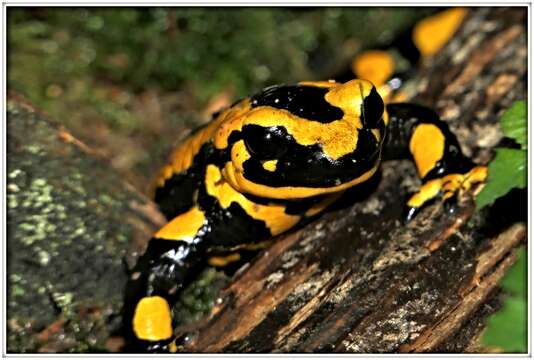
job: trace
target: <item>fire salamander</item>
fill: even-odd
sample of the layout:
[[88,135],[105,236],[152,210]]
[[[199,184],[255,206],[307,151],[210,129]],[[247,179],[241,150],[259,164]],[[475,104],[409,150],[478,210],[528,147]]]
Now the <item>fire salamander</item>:
[[128,282],[125,301],[124,318],[132,351],[176,351],[173,329],[172,307],[185,283],[197,269],[207,262],[221,266],[238,259],[238,249],[260,247],[269,239],[288,230],[318,214],[343,195],[344,191],[369,179],[378,169],[383,153],[412,157],[424,185],[407,202],[407,218],[412,219],[424,204],[437,197],[448,199],[485,180],[487,167],[477,166],[462,154],[458,141],[438,115],[428,108],[408,103],[392,103],[385,105],[375,86],[370,81],[357,79],[342,83],[328,81],[272,86],[253,96],[240,101],[216,115],[210,123],[195,132],[173,153],[171,162],[162,169],[155,198],[170,221],[153,236],[145,253],[139,259]]

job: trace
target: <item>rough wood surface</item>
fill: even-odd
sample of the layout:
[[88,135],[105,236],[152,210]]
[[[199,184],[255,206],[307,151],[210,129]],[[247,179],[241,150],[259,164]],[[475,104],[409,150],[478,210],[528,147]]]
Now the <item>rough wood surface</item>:
[[[233,281],[220,295],[220,300],[210,316],[194,328],[183,328],[187,341],[181,352],[400,352],[477,351],[473,341],[483,327],[483,319],[499,305],[495,298],[499,280],[515,258],[514,249],[526,238],[526,191],[515,191],[480,213],[474,213],[473,201],[468,197],[460,200],[457,207],[447,210],[440,202],[426,209],[411,223],[404,225],[400,222],[402,206],[408,194],[417,188],[418,182],[412,165],[404,160],[384,163],[381,176],[376,178],[374,184],[366,184],[359,189],[372,195],[350,207],[331,212],[300,230],[282,237],[251,264],[236,275]],[[456,36],[436,58],[425,66],[416,80],[411,100],[436,108],[458,136],[465,152],[481,163],[487,163],[492,158],[492,149],[502,138],[497,123],[498,117],[513,101],[526,98],[526,8],[478,8],[473,10]]]

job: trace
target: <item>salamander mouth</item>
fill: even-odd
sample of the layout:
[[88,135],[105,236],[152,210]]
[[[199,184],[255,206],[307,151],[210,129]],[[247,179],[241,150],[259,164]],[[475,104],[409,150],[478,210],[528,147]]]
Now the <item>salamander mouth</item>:
[[[271,187],[289,187],[326,188],[335,187],[345,183],[348,183],[361,176],[376,166],[380,159],[380,145],[373,134],[367,137],[361,136],[356,150],[335,160],[333,160],[324,154],[320,145],[304,146],[298,147],[294,146],[281,157],[275,160],[276,165],[269,169],[265,168],[265,161],[252,157],[242,162],[242,175],[248,180],[255,183]],[[366,134],[365,130],[359,132]]]
[[[328,182],[320,182],[325,179],[324,174],[315,178],[309,175],[299,179],[298,184],[305,184],[303,185],[286,185],[289,180],[287,176],[283,177],[286,183],[279,182],[280,186],[264,184],[252,181],[246,177],[246,173],[238,171],[232,163],[227,163],[224,173],[225,178],[237,191],[253,195],[263,198],[286,200],[305,198],[332,193],[344,190],[367,180],[375,173],[379,166],[379,159],[377,159],[373,165],[369,164],[364,171],[358,169],[358,176],[352,177],[347,177],[344,182],[341,177],[332,177],[328,178]],[[307,185],[311,183],[315,184],[315,186]]]

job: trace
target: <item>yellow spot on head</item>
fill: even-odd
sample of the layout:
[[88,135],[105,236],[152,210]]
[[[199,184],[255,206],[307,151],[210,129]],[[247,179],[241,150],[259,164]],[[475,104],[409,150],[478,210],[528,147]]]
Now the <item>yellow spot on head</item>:
[[153,237],[170,240],[180,240],[191,243],[204,223],[206,219],[203,212],[196,206],[186,212],[177,216],[158,231]]
[[467,14],[467,9],[463,8],[453,8],[439,13],[424,19],[418,23],[415,27],[412,35],[413,41],[423,57],[428,57],[433,55],[439,51],[449,40],[454,34]]
[[356,117],[359,119],[361,112],[361,104],[363,103],[363,99],[368,96],[373,88],[373,84],[367,80],[355,79],[339,85],[329,90],[325,97],[326,101],[332,105],[341,108],[347,118]]
[[[305,146],[319,145],[326,156],[333,160],[337,159],[352,152],[356,149],[358,137],[358,130],[362,128],[361,117],[361,106],[364,98],[369,95],[374,86],[367,80],[353,80],[346,83],[333,85],[326,94],[325,99],[328,103],[339,108],[343,111],[343,117],[339,120],[323,123],[302,118],[287,111],[266,106],[260,106],[243,115],[239,120],[239,126],[252,125],[258,125],[264,127],[283,126],[298,144]],[[251,157],[246,148],[237,142],[232,147],[231,155],[234,166],[240,170],[242,162]],[[230,126],[234,129],[241,129],[234,126]]]
[[[249,102],[245,102],[239,109],[228,113],[225,121],[221,123],[215,134],[214,143],[216,148],[221,149],[228,147],[228,136],[234,131],[240,131],[244,125],[256,125],[264,127],[283,126],[298,144],[305,146],[316,144],[320,145],[325,155],[334,160],[354,151],[357,143],[357,130],[363,128],[360,117],[362,100],[371,92],[373,86],[369,81],[355,79],[343,84],[332,82],[306,82],[300,83],[321,87],[325,87],[329,90],[324,99],[332,105],[342,109],[344,118],[327,123],[322,123],[302,118],[284,110],[266,106],[260,106],[252,109]],[[237,151],[234,144],[231,151],[234,165],[239,168],[244,160],[251,157],[245,147]],[[239,157],[238,161],[234,160]]]
[[352,61],[352,69],[356,76],[361,79],[365,79],[371,81],[375,86],[379,87],[385,83],[390,78],[394,72],[394,62],[391,56],[388,52],[379,50],[371,50],[365,52]]
[[266,170],[272,172],[276,171],[276,168],[278,160],[267,160],[269,161],[265,161],[262,163],[262,167]]
[[143,297],[137,304],[132,322],[134,331],[137,337],[142,340],[153,341],[160,341],[170,338],[173,334],[170,308],[166,300],[159,296]]
[[437,162],[441,159],[444,153],[445,139],[444,135],[436,125],[424,123],[417,126],[410,140],[409,148],[414,160],[420,177],[422,178],[435,167]]

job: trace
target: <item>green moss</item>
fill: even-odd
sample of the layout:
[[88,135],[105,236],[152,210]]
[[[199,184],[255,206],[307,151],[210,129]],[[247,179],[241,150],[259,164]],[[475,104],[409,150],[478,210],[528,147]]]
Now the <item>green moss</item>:
[[228,277],[224,275],[224,273],[213,268],[208,268],[200,274],[196,280],[181,293],[178,301],[173,308],[174,316],[178,323],[185,324],[198,320],[209,313],[215,303],[219,290],[229,281]]

